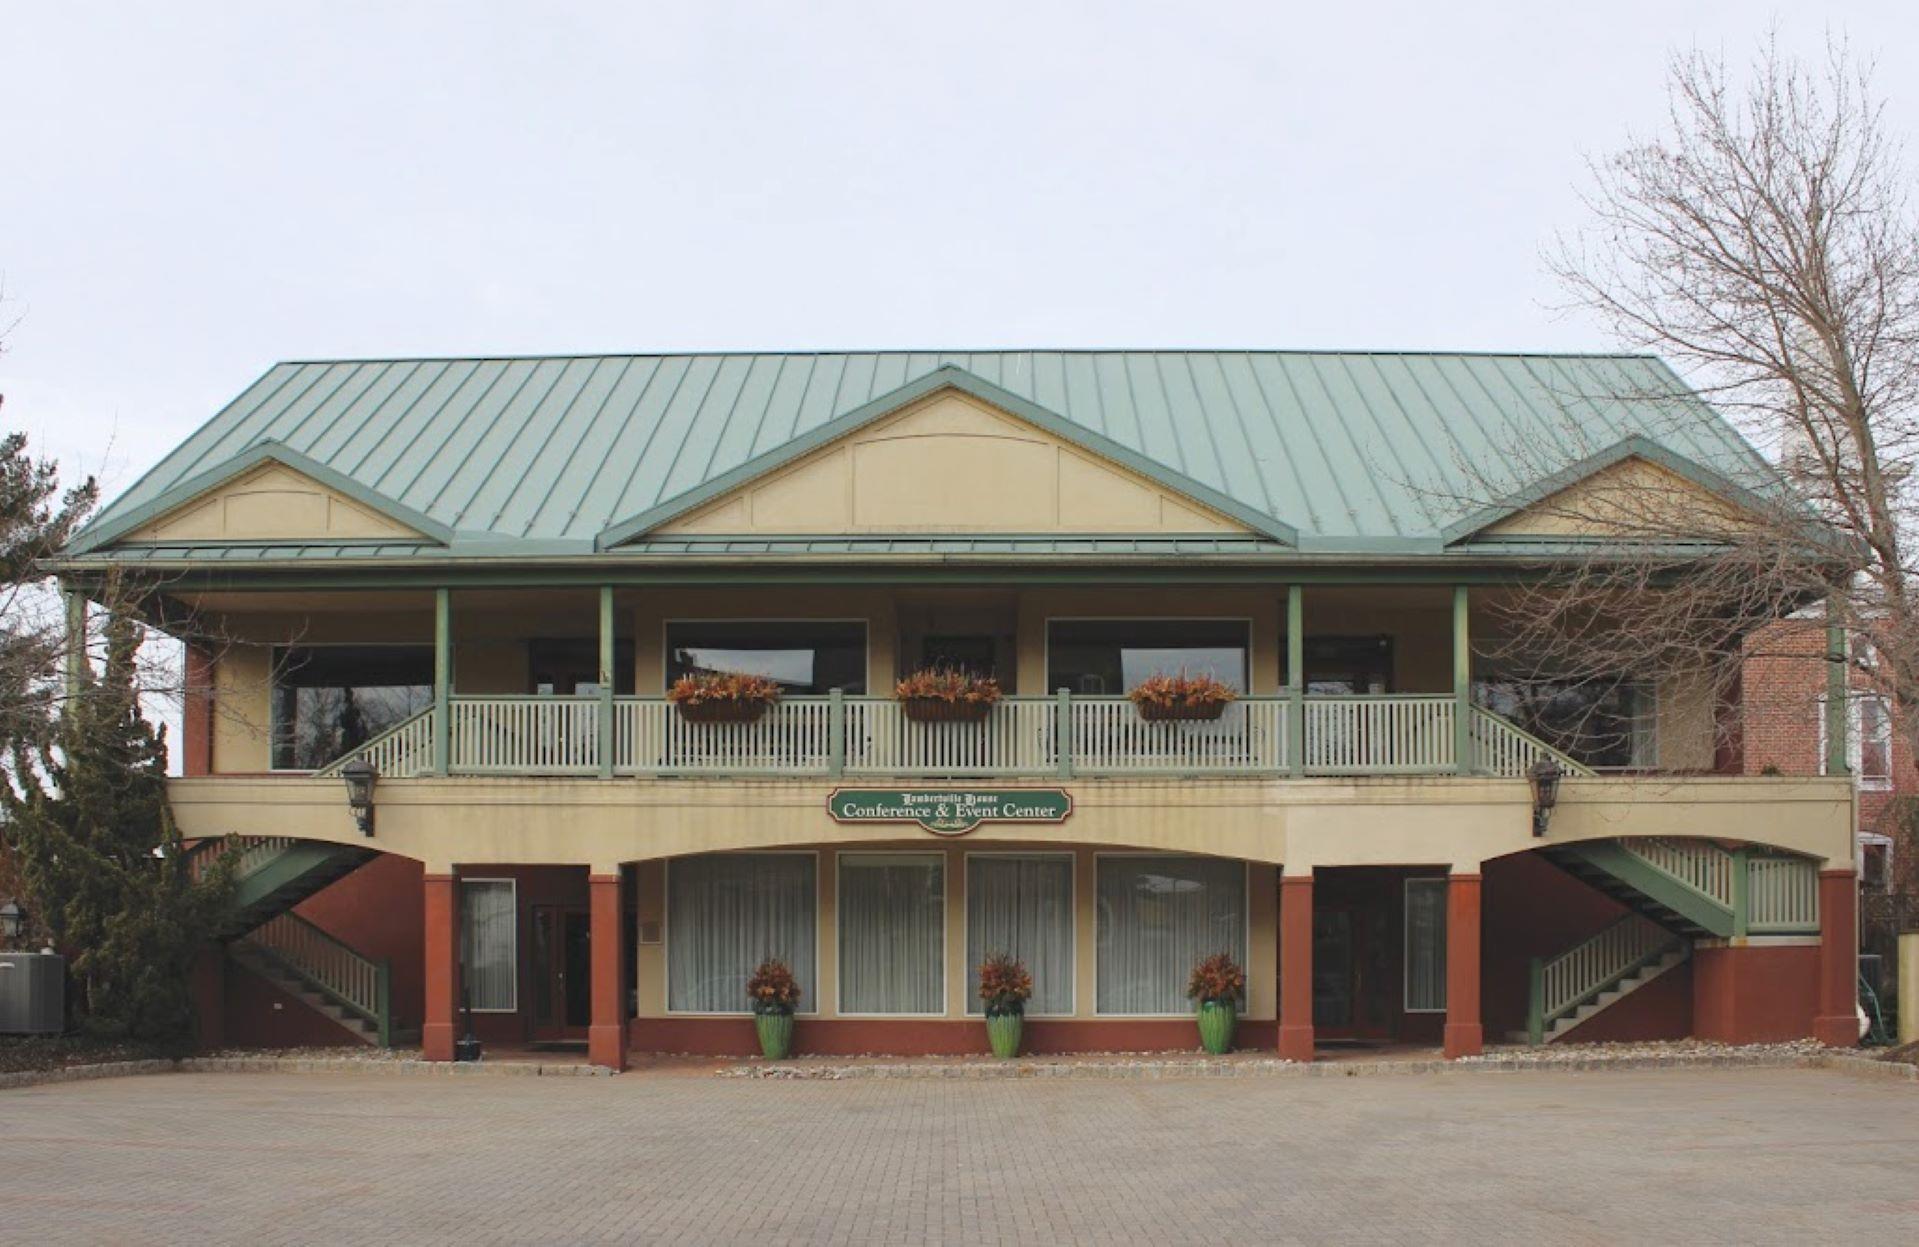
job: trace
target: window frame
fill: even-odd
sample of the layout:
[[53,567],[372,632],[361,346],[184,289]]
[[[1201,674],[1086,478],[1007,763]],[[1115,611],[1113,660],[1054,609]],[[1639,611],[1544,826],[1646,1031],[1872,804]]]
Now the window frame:
[[[1240,935],[1241,947],[1238,953],[1242,970],[1248,969],[1252,953],[1251,906],[1253,872],[1250,862],[1244,859],[1202,853],[1140,850],[1094,852],[1092,934],[1093,992],[1091,1016],[1098,1018],[1157,1019],[1190,1019],[1196,1014],[1196,1008],[1170,1013],[1109,1012],[1100,1008],[1098,988],[1101,965],[1099,927],[1101,918],[1099,890],[1099,862],[1108,858],[1157,859],[1176,858],[1206,858],[1231,862],[1238,866],[1242,874]],[[1252,977],[1249,971],[1246,1000],[1250,1012]]]
[[517,877],[467,876],[459,876],[460,891],[460,954],[459,965],[462,985],[466,982],[468,968],[465,953],[467,945],[467,921],[466,888],[473,884],[495,885],[506,884],[512,899],[513,972],[511,976],[512,992],[512,1005],[508,1007],[486,1007],[470,1006],[470,1012],[477,1014],[517,1014],[519,1010],[518,993],[523,972],[520,924],[521,912],[518,900]]
[[[1053,654],[1052,627],[1055,623],[1131,623],[1138,622],[1161,623],[1241,623],[1245,630],[1245,664],[1243,697],[1258,695],[1254,689],[1256,660],[1254,617],[1250,615],[1231,614],[1198,616],[1160,615],[1095,614],[1091,615],[1048,615],[1043,618],[1043,694],[1050,696],[1058,692],[1053,686],[1052,667]],[[1072,692],[1073,696],[1125,698],[1127,689],[1116,693],[1094,695]]]
[[661,909],[661,973],[663,1012],[667,1016],[701,1018],[733,1018],[751,1015],[750,1002],[736,1011],[714,1011],[677,1009],[672,1006],[671,975],[672,960],[669,949],[672,938],[672,899],[671,874],[676,862],[685,858],[712,856],[783,856],[810,857],[814,860],[813,917],[813,936],[816,980],[810,1008],[795,1009],[795,1017],[820,1017],[818,982],[823,964],[824,947],[822,914],[823,888],[820,864],[821,852],[816,849],[724,850],[717,853],[691,853],[667,858],[662,878]]
[[[1077,976],[1079,965],[1078,856],[1069,850],[966,850],[961,853],[962,876],[961,943],[962,955],[970,959],[971,908],[972,886],[970,863],[974,858],[1063,859],[1068,863],[1068,915],[1071,932],[1069,943],[1069,1003],[1066,1013],[1026,1011],[1025,1016],[1036,1018],[1071,1018],[1079,1016],[1079,1004]],[[976,1014],[973,1007],[975,997],[971,995],[973,966],[962,966],[968,996],[961,1011],[965,1017],[984,1017],[984,1004]]]
[[[1451,879],[1449,875],[1415,875],[1402,879],[1402,1013],[1409,1015],[1442,1015],[1448,1013],[1449,995],[1448,971],[1450,962],[1449,901]],[[1414,1006],[1411,999],[1412,975],[1412,925],[1409,920],[1412,891],[1415,885],[1430,886],[1435,884],[1440,892],[1440,919],[1439,928],[1443,961],[1438,985],[1441,1002],[1438,1006]]]
[[[423,648],[431,655],[434,648],[432,641],[315,641],[281,642],[267,642],[268,658],[266,745],[268,752],[268,773],[282,775],[312,775],[332,764],[337,758],[314,768],[282,767],[273,764],[279,731],[277,702],[280,686],[278,678],[281,666],[278,656],[282,651],[298,649],[345,648],[369,649],[374,648]],[[431,690],[434,682],[430,679],[426,687]]]
[[[672,626],[693,624],[858,624],[862,630],[862,675],[867,691],[853,696],[877,696],[872,691],[872,654],[874,626],[871,618],[850,616],[800,617],[738,617],[689,616],[662,618],[659,635],[661,667],[659,695],[664,696],[671,688],[672,657],[669,637]],[[827,692],[816,694],[794,694],[794,696],[828,696]]]
[[[951,890],[950,855],[937,849],[856,849],[835,851],[834,935],[835,939],[835,1017],[852,1019],[947,1018],[951,1016],[949,988],[951,948],[950,894]],[[940,870],[941,931],[939,992],[940,1009],[933,1012],[889,1011],[885,1012],[849,1012],[844,1005],[846,979],[844,963],[845,939],[844,871],[847,858],[921,858],[938,862]]]

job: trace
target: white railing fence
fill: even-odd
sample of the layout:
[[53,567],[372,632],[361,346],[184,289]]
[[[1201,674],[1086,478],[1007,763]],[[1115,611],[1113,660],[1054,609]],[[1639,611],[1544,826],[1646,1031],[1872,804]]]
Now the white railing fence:
[[1057,702],[1049,698],[1008,698],[995,705],[980,722],[916,722],[908,717],[900,701],[859,698],[845,701],[845,770],[850,773],[955,775],[1040,774],[1056,771]]
[[772,704],[760,718],[750,723],[700,723],[687,720],[674,705],[661,698],[620,698],[615,705],[615,772],[629,774],[672,774],[705,772],[791,774],[822,774],[830,770],[833,751],[830,729],[831,703],[827,697],[789,697]]
[[1753,932],[1818,930],[1820,922],[1818,866],[1813,862],[1802,858],[1755,856],[1747,858],[1747,900],[1749,908],[1748,929]]
[[1620,848],[1729,909],[1735,906],[1734,883],[1735,856],[1716,844],[1705,841],[1646,837],[1619,839]]
[[362,758],[369,762],[382,778],[405,778],[430,773],[433,763],[433,735],[436,710],[430,707],[417,713],[315,772],[318,776],[337,776],[351,759]]
[[599,702],[595,697],[454,697],[450,703],[450,765],[453,772],[469,774],[592,774],[598,772],[600,755]]
[[1227,704],[1217,720],[1151,721],[1144,719],[1129,699],[1080,697],[1069,701],[1070,765],[1074,774],[1124,774],[1134,772],[1273,772],[1286,766],[1286,703],[1283,698],[1247,697]]
[[1564,953],[1535,965],[1533,999],[1528,1013],[1533,1042],[1540,1042],[1542,1030],[1664,949],[1678,945],[1680,939],[1657,924],[1637,914],[1628,914]]
[[388,1006],[384,968],[328,934],[322,929],[289,911],[274,917],[245,935],[245,941],[266,951],[346,1007],[377,1023],[381,1022]]
[[1451,771],[1455,764],[1454,726],[1456,703],[1451,697],[1415,695],[1373,695],[1305,699],[1305,772],[1312,775],[1406,774]]
[[1524,777],[1530,767],[1541,759],[1552,758],[1569,774],[1592,775],[1591,769],[1572,760],[1505,719],[1483,708],[1475,706],[1470,721],[1475,768],[1479,773],[1502,777]]

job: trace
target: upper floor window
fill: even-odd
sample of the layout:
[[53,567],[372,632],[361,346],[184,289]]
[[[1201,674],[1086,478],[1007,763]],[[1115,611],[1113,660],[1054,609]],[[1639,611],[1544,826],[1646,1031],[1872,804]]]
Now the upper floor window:
[[1474,701],[1578,762],[1597,769],[1651,769],[1657,766],[1656,703],[1653,685],[1630,677],[1565,679],[1532,673],[1520,674],[1494,671],[1481,673],[1474,686]]
[[[1877,694],[1854,695],[1849,700],[1848,764],[1861,787],[1872,789],[1886,789],[1892,786],[1892,717],[1887,699]],[[1819,699],[1820,742],[1819,749],[1821,772],[1826,773],[1826,726],[1824,708],[1826,701],[1823,697]]]
[[775,680],[788,694],[825,694],[835,687],[855,696],[866,692],[866,624],[861,621],[756,620],[752,621],[678,621],[669,623],[666,632],[667,657],[666,686],[686,675],[703,672],[756,675]]
[[1088,695],[1122,695],[1152,675],[1209,675],[1242,693],[1248,686],[1249,623],[1240,619],[1073,619],[1048,622],[1048,687]]
[[422,645],[317,645],[276,647],[273,653],[272,695],[270,704],[271,760],[274,769],[309,770],[320,768],[431,705],[433,688],[433,649]]

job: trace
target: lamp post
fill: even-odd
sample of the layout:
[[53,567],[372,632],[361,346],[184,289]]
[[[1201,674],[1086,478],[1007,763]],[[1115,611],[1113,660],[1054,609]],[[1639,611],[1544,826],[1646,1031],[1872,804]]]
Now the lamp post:
[[1553,810],[1556,806],[1559,788],[1564,772],[1555,759],[1546,756],[1533,763],[1527,770],[1527,777],[1532,794],[1533,818],[1533,833],[1536,838],[1544,835]]
[[17,901],[10,899],[0,906],[0,941],[13,942],[19,940],[25,931],[26,916],[24,911]]
[[347,789],[349,807],[352,811],[358,828],[363,835],[370,837],[374,834],[374,819],[373,796],[378,777],[378,771],[363,758],[356,758],[343,767],[341,773]]

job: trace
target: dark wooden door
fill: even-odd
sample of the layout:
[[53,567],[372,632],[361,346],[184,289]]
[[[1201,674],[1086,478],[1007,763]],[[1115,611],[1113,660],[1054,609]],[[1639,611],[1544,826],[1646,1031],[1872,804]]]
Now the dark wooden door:
[[589,912],[581,906],[538,905],[532,908],[532,964],[535,996],[533,1026],[535,1040],[585,1039],[591,1016],[591,957]]
[[1317,1039],[1385,1040],[1391,1037],[1393,1016],[1391,923],[1384,905],[1347,903],[1315,904],[1313,945],[1314,1025]]

